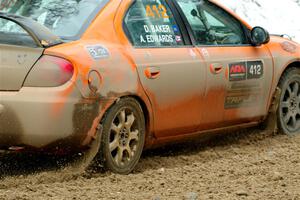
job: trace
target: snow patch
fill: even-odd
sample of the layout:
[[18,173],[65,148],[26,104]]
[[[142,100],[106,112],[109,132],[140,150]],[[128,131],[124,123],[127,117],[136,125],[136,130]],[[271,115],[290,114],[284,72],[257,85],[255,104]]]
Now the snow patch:
[[266,0],[238,0],[238,4],[236,0],[219,0],[222,4],[231,9],[252,26],[261,26],[265,28],[272,34],[286,34],[292,37],[296,41],[300,43],[300,0],[286,0],[282,1]]

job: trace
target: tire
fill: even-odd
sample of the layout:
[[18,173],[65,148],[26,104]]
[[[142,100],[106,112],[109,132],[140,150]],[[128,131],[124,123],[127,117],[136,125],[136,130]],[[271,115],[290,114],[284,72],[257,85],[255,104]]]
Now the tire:
[[281,93],[277,113],[277,118],[278,126],[282,132],[286,134],[291,136],[296,134],[300,132],[300,69],[296,68],[291,68],[286,70],[286,71],[282,76],[279,83],[278,87],[281,89]]
[[106,115],[102,121],[103,130],[101,139],[100,154],[100,158],[102,161],[104,168],[118,174],[129,174],[135,167],[139,160],[142,153],[144,147],[145,137],[145,120],[144,116],[143,111],[140,105],[135,99],[131,98],[122,98],[116,103],[107,111]]

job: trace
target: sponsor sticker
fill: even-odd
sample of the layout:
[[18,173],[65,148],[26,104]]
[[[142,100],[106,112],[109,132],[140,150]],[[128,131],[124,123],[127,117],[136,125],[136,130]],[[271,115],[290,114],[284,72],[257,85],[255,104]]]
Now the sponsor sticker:
[[229,81],[230,81],[229,85],[225,99],[224,106],[225,109],[231,109],[245,107],[250,107],[260,105],[262,100],[261,96],[263,91],[262,83],[259,81],[254,81],[263,77],[264,71],[263,61],[257,60],[259,61],[250,61],[230,63],[229,66]]
[[264,73],[264,69],[263,62],[261,61],[248,61],[246,62],[242,62],[230,63],[229,66],[229,81],[241,81],[253,79],[257,79],[262,78]]
[[97,60],[102,59],[108,58],[110,57],[110,53],[108,49],[105,47],[101,45],[90,45],[92,46],[87,46],[86,48],[93,59]]
[[247,107],[256,106],[260,104],[262,100],[261,96],[262,94],[262,86],[260,82],[232,82],[229,87],[225,98],[224,108],[227,109],[231,109],[243,107]]
[[284,50],[291,53],[295,53],[297,50],[297,46],[291,43],[291,42],[286,41],[282,43],[281,42],[281,46],[283,49]]
[[247,73],[246,62],[239,62],[235,63],[229,64],[229,80],[232,81],[239,81],[246,80],[247,76]]
[[176,35],[175,38],[176,42],[182,42],[182,40],[181,36]]
[[177,25],[173,25],[173,31],[176,33],[180,32],[179,31],[179,29]]

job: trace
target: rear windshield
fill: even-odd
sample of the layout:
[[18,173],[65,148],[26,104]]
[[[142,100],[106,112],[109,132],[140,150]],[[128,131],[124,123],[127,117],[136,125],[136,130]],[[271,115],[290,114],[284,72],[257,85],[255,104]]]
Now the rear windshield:
[[49,28],[52,32],[54,34],[66,40],[71,40],[77,38],[84,30],[93,19],[96,15],[104,6],[109,0],[0,0],[0,11],[32,18],[41,24]]

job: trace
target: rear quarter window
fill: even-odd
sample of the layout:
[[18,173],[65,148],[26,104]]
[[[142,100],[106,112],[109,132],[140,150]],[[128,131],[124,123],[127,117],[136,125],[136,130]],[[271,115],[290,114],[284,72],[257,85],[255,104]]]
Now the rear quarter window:
[[8,20],[3,18],[0,18],[0,44],[14,45],[21,46],[33,47],[37,47],[36,43],[28,33],[19,25],[14,22]]
[[78,39],[92,21],[96,16],[110,0],[0,0],[0,12],[8,13],[25,17],[28,17],[47,27],[54,34],[65,40],[71,40]]

